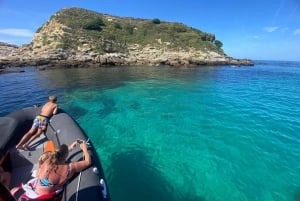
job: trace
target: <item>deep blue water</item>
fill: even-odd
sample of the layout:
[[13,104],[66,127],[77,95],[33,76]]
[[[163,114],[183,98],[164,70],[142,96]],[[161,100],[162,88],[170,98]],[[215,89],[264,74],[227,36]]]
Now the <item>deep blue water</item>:
[[184,68],[158,67],[127,67],[72,69],[38,71],[34,68],[25,68],[25,73],[0,75],[0,115],[3,116],[14,110],[27,106],[44,103],[51,94],[57,95],[59,106],[72,115],[79,123],[93,141],[103,165],[112,199],[116,201],[151,201],[155,200],[166,201],[237,201],[292,201],[300,199],[300,62],[291,62],[260,61],[253,67],[235,67],[231,66]]

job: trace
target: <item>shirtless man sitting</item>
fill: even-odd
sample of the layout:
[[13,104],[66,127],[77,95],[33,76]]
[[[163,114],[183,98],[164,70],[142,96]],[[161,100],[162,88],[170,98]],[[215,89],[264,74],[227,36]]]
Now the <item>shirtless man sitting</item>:
[[17,149],[29,150],[29,146],[36,138],[40,136],[43,131],[45,131],[49,122],[51,117],[57,113],[58,109],[57,101],[57,97],[55,96],[49,96],[49,101],[43,106],[39,115],[35,117],[33,124],[30,130],[24,135],[20,141],[16,146]]

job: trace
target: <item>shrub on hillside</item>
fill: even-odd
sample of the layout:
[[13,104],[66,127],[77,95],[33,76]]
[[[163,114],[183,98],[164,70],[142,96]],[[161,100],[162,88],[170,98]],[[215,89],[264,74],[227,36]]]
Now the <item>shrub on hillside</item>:
[[160,20],[157,18],[156,18],[152,20],[152,23],[156,24],[160,24]]
[[105,25],[102,19],[101,18],[97,18],[97,19],[90,20],[86,23],[83,26],[84,29],[91,30],[101,31],[102,30],[102,26],[106,26]]

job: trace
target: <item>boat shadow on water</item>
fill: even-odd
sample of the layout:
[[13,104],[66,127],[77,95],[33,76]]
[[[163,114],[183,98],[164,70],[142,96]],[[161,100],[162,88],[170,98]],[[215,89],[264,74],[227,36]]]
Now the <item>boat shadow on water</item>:
[[183,192],[179,189],[174,189],[173,185],[167,181],[161,173],[155,168],[151,164],[151,160],[147,157],[146,153],[139,149],[134,149],[129,151],[116,153],[112,155],[111,164],[107,177],[110,181],[110,192],[112,196],[112,199],[117,201],[128,200],[124,198],[130,198],[131,201],[141,201],[139,200],[148,201],[158,200],[161,201],[205,201],[205,198],[201,196],[193,195]]

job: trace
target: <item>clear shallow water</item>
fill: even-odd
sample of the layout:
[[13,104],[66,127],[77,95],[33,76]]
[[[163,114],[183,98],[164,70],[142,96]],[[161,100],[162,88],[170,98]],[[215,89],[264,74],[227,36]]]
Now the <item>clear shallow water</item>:
[[204,201],[254,201],[293,201],[298,199],[300,194],[300,108],[300,63],[292,62],[264,62],[252,67],[214,67],[192,68],[146,67],[83,69],[71,69],[44,71],[39,71],[29,68],[23,74],[8,74],[0,76],[0,112],[1,116],[21,107],[43,103],[49,94],[56,94],[59,98],[59,105],[76,119],[90,137],[96,147],[103,165],[112,199],[116,201],[134,200],[191,201],[197,200]]

